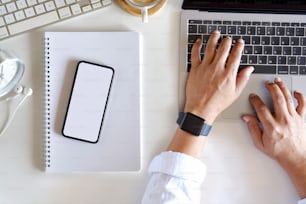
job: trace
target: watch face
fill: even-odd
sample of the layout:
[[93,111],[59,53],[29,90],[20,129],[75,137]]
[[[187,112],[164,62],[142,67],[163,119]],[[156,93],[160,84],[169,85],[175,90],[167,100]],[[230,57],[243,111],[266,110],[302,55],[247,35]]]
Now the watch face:
[[184,121],[181,127],[181,129],[186,131],[194,135],[200,135],[203,125],[204,121],[203,119],[199,117],[189,113],[187,113]]
[[22,63],[19,60],[15,59],[6,59],[0,63],[0,96],[2,96],[11,91],[19,82],[22,76],[24,71],[24,67]]

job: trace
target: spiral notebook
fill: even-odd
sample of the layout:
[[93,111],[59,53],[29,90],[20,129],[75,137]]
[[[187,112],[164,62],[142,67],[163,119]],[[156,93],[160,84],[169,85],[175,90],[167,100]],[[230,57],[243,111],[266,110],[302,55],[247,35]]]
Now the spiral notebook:
[[[141,145],[140,114],[141,110],[140,95],[140,35],[135,32],[45,32],[45,103],[44,107],[45,117],[45,152],[44,156],[45,160],[45,172],[106,172],[139,171],[141,168]],[[75,140],[64,137],[61,132],[63,125],[77,63],[83,60],[109,66],[114,68],[115,72],[107,109],[104,118],[103,126],[98,143],[93,144]],[[93,92],[96,90],[87,90]]]

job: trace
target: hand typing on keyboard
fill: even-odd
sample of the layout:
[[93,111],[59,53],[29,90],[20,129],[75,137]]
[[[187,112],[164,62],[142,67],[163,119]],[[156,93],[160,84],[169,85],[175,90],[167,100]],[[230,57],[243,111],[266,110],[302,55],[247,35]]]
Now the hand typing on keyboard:
[[186,97],[185,112],[191,112],[202,117],[211,124],[219,114],[237,99],[245,86],[254,67],[247,66],[238,73],[238,71],[240,60],[244,46],[244,41],[241,39],[237,40],[231,51],[231,45],[232,41],[230,37],[225,37],[222,41],[219,46],[217,44],[220,37],[220,32],[216,31],[212,33],[212,34],[207,43],[205,50],[205,56],[202,61],[200,57],[200,52],[202,44],[202,40],[198,39],[192,49],[191,60],[191,70],[188,78],[186,90]]
[[0,0],[0,40],[20,33],[28,31],[32,29],[46,25],[64,20],[70,18],[102,8],[111,4],[113,0]]

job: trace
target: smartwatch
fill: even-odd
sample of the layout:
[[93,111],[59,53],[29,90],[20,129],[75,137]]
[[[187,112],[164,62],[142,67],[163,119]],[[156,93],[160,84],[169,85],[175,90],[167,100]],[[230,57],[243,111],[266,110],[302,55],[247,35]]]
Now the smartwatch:
[[209,133],[212,127],[212,126],[207,124],[204,119],[192,113],[188,112],[180,112],[177,121],[177,123],[182,130],[187,132],[195,136],[201,136],[199,135],[206,136],[209,134]]

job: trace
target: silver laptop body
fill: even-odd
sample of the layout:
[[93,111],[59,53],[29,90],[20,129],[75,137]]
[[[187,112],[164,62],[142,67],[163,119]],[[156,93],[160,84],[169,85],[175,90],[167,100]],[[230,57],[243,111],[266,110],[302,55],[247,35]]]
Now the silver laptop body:
[[[248,54],[244,53],[248,59],[254,58],[258,60],[261,59],[259,69],[271,66],[275,66],[275,72],[271,73],[253,73],[249,81],[247,86],[237,101],[232,104],[227,110],[222,113],[220,119],[240,119],[242,114],[254,112],[248,100],[249,93],[255,93],[261,96],[267,105],[272,108],[270,96],[264,86],[265,80],[274,80],[277,75],[284,81],[291,91],[296,90],[302,92],[306,97],[306,60],[304,63],[306,49],[306,43],[302,42],[301,53],[297,56],[287,52],[285,53],[285,57],[277,56],[268,58],[268,56],[274,56],[274,54],[279,52],[279,47],[284,50],[291,50],[293,53],[293,47],[297,47],[297,39],[289,33],[293,29],[297,33],[304,30],[303,36],[299,33],[298,39],[299,43],[304,40],[306,31],[306,15],[251,13],[236,13],[224,12],[224,13],[193,10],[183,10],[181,14],[180,39],[180,59],[179,82],[179,106],[182,111],[185,100],[185,87],[188,74],[188,67],[190,64],[188,57],[193,37],[188,37],[192,31],[192,35],[199,36],[204,40],[212,29],[216,28],[220,30],[222,29],[220,22],[224,24],[228,33],[230,26],[237,31],[239,25],[248,24],[255,28],[255,34],[250,36],[251,40],[250,45],[246,45],[251,47],[252,52]],[[262,51],[255,50],[254,46],[258,46],[256,39],[263,43],[262,32],[277,40],[279,36],[279,46],[274,40],[272,44],[262,46],[272,46],[272,54],[265,54],[266,50],[262,47]],[[279,22],[280,28],[283,23],[288,35],[284,34],[284,36],[278,35],[283,33],[271,33],[272,24],[277,26]],[[194,25],[197,20],[200,20],[204,26]],[[237,35],[242,37],[248,35],[246,30],[246,34],[240,33]],[[256,70],[256,65],[249,62],[243,62],[246,64],[254,65]],[[266,62],[261,60],[266,56],[267,56]],[[276,57],[276,64],[271,65],[275,59]],[[206,25],[206,33],[202,30]],[[301,49],[295,48],[295,53]],[[267,47],[268,53],[271,48]],[[206,23],[211,23],[211,27]],[[278,48],[274,50],[274,45]],[[227,33],[222,35],[231,35]],[[289,37],[289,45],[287,42]],[[299,29],[293,26],[298,26]],[[251,41],[254,37],[254,42]],[[305,50],[302,54],[303,49]]]

